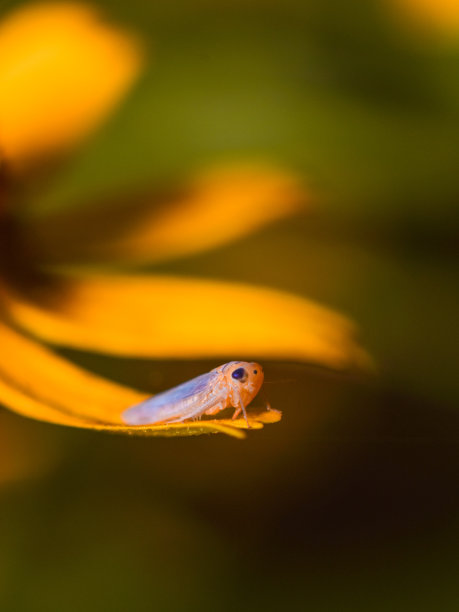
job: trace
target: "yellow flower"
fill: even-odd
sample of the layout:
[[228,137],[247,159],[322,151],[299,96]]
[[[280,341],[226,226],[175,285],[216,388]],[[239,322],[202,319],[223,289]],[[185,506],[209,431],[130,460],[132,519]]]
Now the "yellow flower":
[[[344,317],[310,301],[278,291],[241,284],[165,276],[92,272],[83,264],[148,263],[197,252],[237,238],[298,209],[304,199],[304,189],[295,175],[271,165],[250,163],[208,168],[188,179],[179,194],[168,198],[163,207],[153,206],[150,195],[129,207],[111,204],[27,218],[28,207],[19,214],[15,196],[18,183],[25,180],[27,167],[78,142],[107,114],[139,73],[142,55],[137,40],[100,21],[92,9],[76,4],[45,4],[23,9],[10,16],[0,28],[0,148],[6,153],[0,183],[0,402],[14,411],[41,420],[69,426],[150,435],[193,435],[217,431],[243,438],[244,420],[213,419],[199,422],[127,428],[120,419],[121,411],[143,400],[148,394],[103,379],[55,354],[48,345],[77,348],[121,356],[153,358],[280,358],[312,361],[339,368],[363,361],[366,355],[353,340],[354,326]],[[250,423],[255,429],[280,418],[276,411],[251,412]]]
[[459,2],[456,0],[388,0],[396,11],[413,25],[418,25],[423,27],[426,31],[437,32],[444,37],[456,39],[459,33]]
[[68,3],[28,5],[10,16],[0,25],[0,148],[10,161],[21,162],[33,155],[49,153],[73,145],[101,120],[135,80],[141,67],[141,52],[137,41],[102,22],[92,9],[84,5]]

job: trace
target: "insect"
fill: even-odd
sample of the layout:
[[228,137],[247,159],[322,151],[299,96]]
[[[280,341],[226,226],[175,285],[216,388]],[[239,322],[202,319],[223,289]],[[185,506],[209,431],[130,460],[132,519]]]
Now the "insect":
[[213,415],[226,408],[231,406],[235,408],[233,420],[242,412],[249,428],[246,407],[258,392],[264,380],[263,369],[259,364],[239,361],[233,361],[216,368],[207,373],[197,377],[149,399],[124,411],[121,416],[124,422],[129,425],[143,425],[159,423],[171,423],[200,418],[203,415]]

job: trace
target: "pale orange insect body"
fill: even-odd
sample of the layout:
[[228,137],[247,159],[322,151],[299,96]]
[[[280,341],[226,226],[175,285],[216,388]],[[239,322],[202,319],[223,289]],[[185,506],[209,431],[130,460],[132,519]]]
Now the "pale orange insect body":
[[159,423],[181,422],[186,420],[199,418],[204,415],[213,415],[229,407],[235,407],[233,420],[242,412],[249,427],[246,410],[247,406],[257,394],[264,380],[264,375],[262,367],[254,362],[233,361],[216,368],[210,372],[197,377],[165,392],[159,394],[123,412],[122,418],[127,425],[147,425]]

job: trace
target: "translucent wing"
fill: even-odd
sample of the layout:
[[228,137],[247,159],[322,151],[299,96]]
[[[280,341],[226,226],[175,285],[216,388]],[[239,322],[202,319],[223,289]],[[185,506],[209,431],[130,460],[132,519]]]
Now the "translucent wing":
[[153,424],[159,422],[169,422],[180,421],[201,415],[211,406],[222,399],[210,394],[220,374],[213,371],[190,380],[124,411],[122,417],[125,423],[131,425],[140,425]]

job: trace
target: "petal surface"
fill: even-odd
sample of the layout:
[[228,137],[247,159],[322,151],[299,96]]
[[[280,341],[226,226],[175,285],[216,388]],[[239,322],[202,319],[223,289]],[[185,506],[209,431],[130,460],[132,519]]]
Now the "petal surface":
[[[234,421],[213,419],[208,421],[136,427],[128,427],[121,422],[120,415],[124,409],[145,399],[148,395],[99,377],[72,364],[41,345],[23,336],[0,320],[0,338],[2,349],[0,353],[0,403],[14,411],[31,418],[61,425],[133,435],[168,436],[187,436],[208,433],[225,433],[237,438],[245,438],[246,421],[239,419]],[[249,418],[252,429],[262,428],[264,423],[271,423],[280,420],[280,412],[265,410],[251,413]]]
[[296,212],[307,199],[306,192],[298,177],[292,173],[268,164],[245,163],[209,168],[195,175],[178,192],[160,197],[149,194],[138,196],[130,195],[118,202],[95,205],[49,214],[41,218],[32,219],[29,223],[28,240],[35,243],[41,262],[56,263],[120,261],[124,263],[156,262],[164,259],[191,254],[224,244],[246,235],[266,224]]
[[10,294],[4,297],[11,318],[35,335],[55,344],[125,356],[164,358],[188,358],[227,357],[231,359],[254,358],[275,358],[313,362],[340,369],[356,365],[368,365],[368,357],[356,342],[354,325],[346,318],[309,300],[282,292],[248,285],[178,277],[158,276],[103,276],[62,278],[62,285],[47,293],[26,297]]
[[11,161],[17,162],[41,153],[52,153],[56,150],[72,145],[94,128],[128,89],[139,72],[141,61],[141,53],[138,43],[128,35],[100,20],[94,9],[86,5],[74,3],[42,3],[22,7],[2,20],[0,28],[0,148]]
[[146,395],[96,376],[72,364],[34,341],[26,338],[0,320],[0,334],[2,349],[0,356],[0,398],[7,405],[27,415],[48,421],[60,423],[64,417],[66,424],[75,424],[82,420],[90,420],[105,424],[121,424],[119,414],[123,408],[143,400]]

